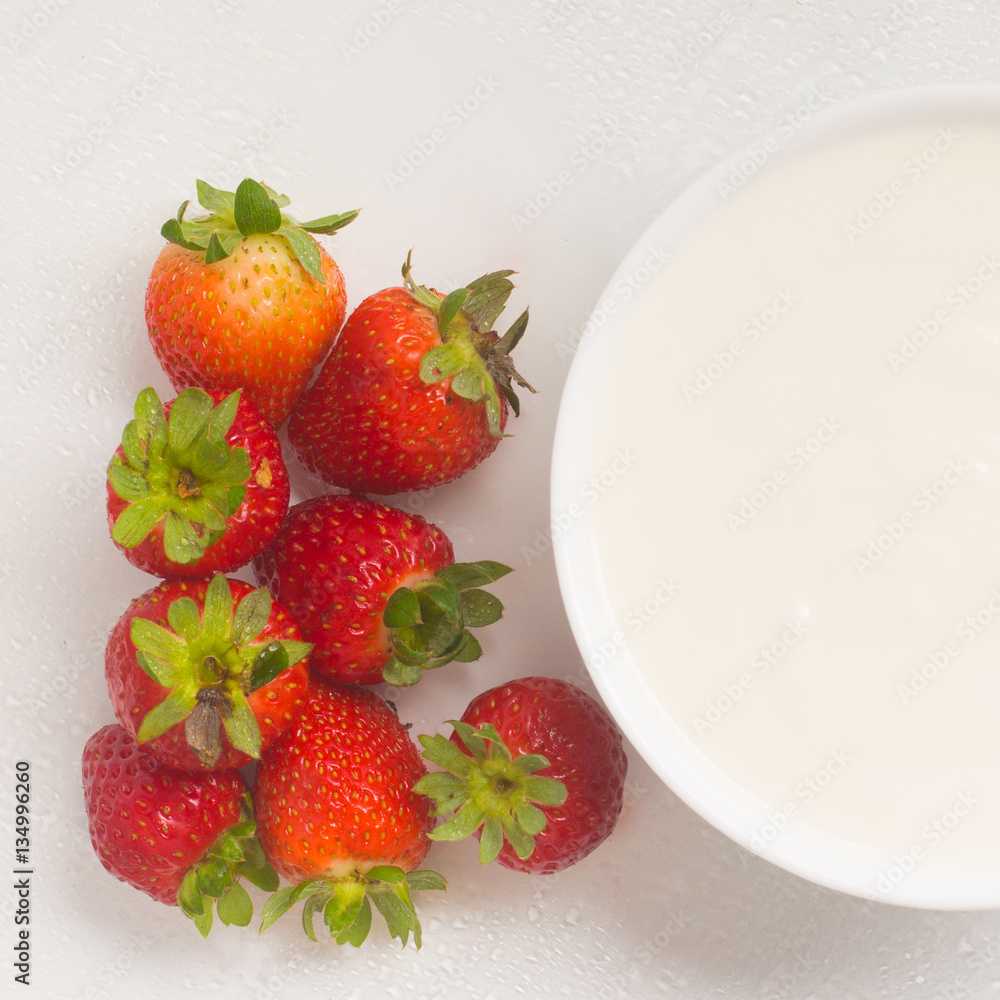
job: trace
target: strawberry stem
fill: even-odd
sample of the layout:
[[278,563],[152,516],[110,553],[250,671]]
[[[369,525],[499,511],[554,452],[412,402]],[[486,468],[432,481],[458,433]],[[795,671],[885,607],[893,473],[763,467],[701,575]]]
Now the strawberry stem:
[[315,914],[321,911],[330,936],[339,944],[348,943],[358,947],[366,940],[371,926],[372,903],[383,916],[391,936],[400,939],[404,947],[412,932],[416,948],[421,948],[421,926],[410,893],[417,890],[446,890],[446,880],[436,872],[423,870],[407,873],[398,866],[380,865],[363,872],[357,871],[340,878],[318,877],[293,886],[287,886],[274,893],[263,908],[261,933],[301,900],[305,900],[302,915],[303,929],[313,942],[317,940],[314,923]]
[[177,902],[183,913],[192,919],[203,937],[209,933],[213,922],[213,904],[221,922],[227,925],[248,926],[253,914],[253,902],[239,880],[243,878],[267,892],[276,891],[279,883],[277,874],[267,861],[256,837],[256,827],[250,794],[245,794],[241,802],[241,819],[237,824],[220,834],[198,864],[187,872],[178,890]]
[[452,390],[459,396],[485,405],[490,432],[497,437],[502,435],[501,393],[517,416],[519,412],[519,401],[511,383],[536,392],[517,371],[509,354],[524,334],[528,320],[528,309],[522,313],[503,337],[498,337],[492,329],[514,287],[508,279],[515,272],[507,270],[485,274],[468,285],[443,296],[432,289],[414,282],[411,271],[412,248],[402,267],[403,285],[412,297],[435,314],[442,343],[430,349],[421,360],[420,376],[427,385],[450,377]]
[[168,629],[139,616],[131,620],[130,634],[137,651],[137,664],[156,682],[170,691],[145,717],[135,737],[139,743],[155,739],[183,721],[187,744],[203,766],[211,768],[222,753],[224,732],[232,746],[256,760],[261,752],[261,732],[245,697],[309,655],[311,644],[292,640],[257,641],[270,616],[272,599],[264,587],[250,592],[234,607],[231,587],[224,574],[215,574],[205,592],[202,612],[190,597],[177,598],[167,609]]
[[397,686],[408,686],[420,681],[423,670],[436,668],[453,661],[472,662],[481,656],[483,648],[468,629],[488,626],[502,617],[503,605],[496,597],[481,588],[511,572],[511,568],[500,563],[485,560],[474,563],[458,563],[442,568],[432,578],[411,587],[399,587],[390,597],[383,613],[383,623],[389,629],[392,655],[383,669],[383,680]]
[[153,387],[142,390],[134,406],[134,419],[127,424],[122,434],[122,455],[116,454],[109,463],[108,478],[112,489],[126,504],[112,528],[112,538],[126,549],[139,545],[159,523],[163,525],[163,543],[167,558],[180,565],[195,562],[224,535],[227,521],[242,505],[251,471],[249,457],[244,447],[230,449],[225,437],[234,421],[239,400],[239,389],[214,407],[208,392],[195,388],[185,390],[173,401],[168,418]]
[[197,185],[199,202],[210,214],[187,220],[185,215],[189,202],[184,201],[176,216],[162,225],[161,235],[170,242],[197,253],[204,253],[207,265],[227,258],[241,240],[256,235],[274,234],[287,241],[295,257],[305,270],[321,284],[325,284],[319,250],[310,233],[331,235],[354,220],[358,214],[358,210],[300,223],[281,211],[290,203],[287,197],[250,178],[244,178],[233,192],[219,190],[199,179]]
[[419,736],[424,758],[444,769],[424,776],[414,786],[415,791],[435,802],[435,815],[453,814],[429,834],[430,839],[452,841],[480,832],[480,863],[487,864],[496,858],[506,839],[520,859],[527,859],[534,850],[534,839],[546,826],[545,812],[537,806],[559,806],[566,800],[567,790],[562,781],[536,774],[550,765],[548,759],[538,753],[513,757],[495,727],[488,723],[476,728],[460,720],[450,722],[467,753],[441,734]]

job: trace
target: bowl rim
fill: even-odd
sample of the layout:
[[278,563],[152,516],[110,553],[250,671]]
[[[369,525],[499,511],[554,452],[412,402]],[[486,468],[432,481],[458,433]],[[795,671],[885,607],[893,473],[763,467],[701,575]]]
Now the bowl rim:
[[667,260],[729,196],[723,189],[732,178],[742,176],[747,184],[800,152],[867,131],[914,123],[943,125],[963,118],[1000,124],[1000,84],[944,84],[882,91],[833,103],[748,142],[697,178],[645,230],[619,265],[598,298],[579,339],[560,402],[553,444],[550,489],[552,546],[560,590],[576,643],[598,692],[630,742],[654,772],[687,805],[745,849],[809,881],[862,898],[927,909],[976,910],[1000,908],[1000,850],[996,859],[925,858],[916,843],[909,852],[893,853],[847,841],[783,816],[780,808],[747,792],[702,753],[678,727],[646,682],[626,645],[617,645],[611,658],[594,655],[618,628],[604,585],[592,523],[579,499],[580,484],[587,481],[587,445],[597,420],[593,394],[616,349],[616,333],[626,327],[643,300],[642,287],[633,294],[636,276],[649,271],[651,256]]

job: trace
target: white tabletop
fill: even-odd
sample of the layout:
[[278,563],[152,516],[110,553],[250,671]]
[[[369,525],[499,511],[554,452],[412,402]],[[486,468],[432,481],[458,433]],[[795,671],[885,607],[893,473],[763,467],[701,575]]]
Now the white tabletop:
[[[195,177],[229,188],[249,174],[287,193],[303,219],[363,207],[358,221],[325,243],[345,272],[350,305],[396,281],[411,246],[417,280],[445,289],[507,266],[518,271],[510,315],[532,308],[517,366],[540,392],[525,399],[514,433],[480,469],[444,489],[398,501],[444,527],[461,559],[498,558],[516,569],[495,588],[507,606],[504,620],[483,634],[484,659],[450,667],[393,698],[415,733],[439,730],[479,691],[508,678],[539,672],[589,681],[562,610],[550,545],[549,464],[560,391],[591,310],[615,267],[645,228],[685,186],[722,157],[778,126],[795,127],[829,103],[893,87],[938,82],[1000,82],[1000,19],[990,5],[852,0],[587,2],[344,0],[338,4],[224,0],[137,4],[119,0],[8,0],[0,17],[0,93],[6,142],[0,162],[0,312],[5,350],[0,363],[5,469],[0,537],[0,584],[6,677],[0,814],[13,873],[14,761],[31,762],[31,982],[37,997],[242,997],[351,998],[682,997],[979,998],[1000,994],[1000,914],[921,911],[868,902],[814,886],[740,849],[684,806],[632,753],[623,820],[607,844],[561,877],[531,877],[477,864],[474,844],[435,846],[427,862],[449,878],[449,892],[420,899],[424,947],[400,949],[378,926],[362,949],[307,941],[293,915],[265,933],[218,926],[204,943],[185,919],[104,874],[90,846],[79,778],[79,753],[90,734],[113,718],[103,678],[104,639],[130,599],[152,584],[113,550],[104,521],[104,469],[143,385],[171,394],[146,340],[141,303],[149,268],[162,243],[158,228],[194,190]],[[12,874],[0,898],[6,941],[14,944],[17,898]],[[318,483],[297,471],[297,496],[319,492]],[[8,946],[3,991],[16,975]]]

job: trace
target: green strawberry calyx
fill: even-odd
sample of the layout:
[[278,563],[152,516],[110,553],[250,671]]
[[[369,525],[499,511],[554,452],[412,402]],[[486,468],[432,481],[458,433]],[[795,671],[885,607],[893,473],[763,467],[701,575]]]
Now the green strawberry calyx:
[[501,338],[492,329],[502,311],[514,287],[509,277],[514,271],[506,270],[488,273],[443,297],[428,287],[414,283],[411,273],[411,251],[402,267],[404,286],[415,300],[435,313],[442,343],[430,349],[421,359],[420,376],[428,386],[450,377],[452,390],[460,397],[484,404],[491,434],[498,437],[502,435],[500,393],[504,396],[515,416],[519,415],[520,404],[511,382],[532,392],[536,391],[517,371],[510,355],[523,335],[528,324],[528,309],[524,310]]
[[546,815],[539,806],[560,806],[568,794],[563,782],[537,773],[550,765],[547,757],[532,753],[513,756],[494,726],[488,722],[477,728],[461,720],[452,720],[451,724],[469,753],[441,734],[419,736],[424,758],[444,769],[424,776],[414,786],[415,791],[432,799],[436,806],[435,815],[453,814],[428,835],[433,840],[456,841],[480,831],[480,862],[485,865],[496,858],[506,840],[523,861],[534,851],[534,837],[546,827]]
[[167,608],[168,629],[145,618],[133,617],[130,628],[138,665],[152,680],[169,690],[164,699],[146,714],[135,737],[140,744],[156,738],[183,721],[188,745],[203,766],[211,768],[222,754],[224,733],[233,747],[255,759],[261,757],[261,731],[246,696],[269,682],[310,654],[313,645],[295,640],[259,640],[270,617],[273,599],[264,587],[246,594],[235,606],[229,581],[223,574],[215,574],[206,589],[201,610],[191,597],[177,597]]
[[266,892],[274,892],[279,886],[278,875],[267,861],[257,838],[251,798],[248,792],[241,799],[241,821],[220,834],[199,862],[185,874],[178,891],[177,902],[183,913],[192,919],[202,936],[207,936],[213,924],[213,906],[219,918],[226,925],[247,926],[253,917],[253,902],[240,880],[244,879]]
[[502,618],[503,605],[498,598],[481,588],[511,572],[511,568],[500,563],[485,560],[472,563],[454,563],[437,571],[433,577],[409,587],[399,587],[391,594],[383,613],[383,623],[388,630],[392,655],[383,668],[383,680],[397,686],[410,686],[420,680],[423,670],[435,668],[450,662],[472,662],[482,656],[482,647],[469,629],[488,625]]
[[219,190],[201,180],[197,179],[197,194],[199,203],[209,214],[185,220],[189,200],[181,205],[176,216],[162,225],[161,235],[170,242],[205,255],[205,264],[211,264],[226,259],[243,239],[256,235],[275,235],[287,241],[295,257],[305,270],[321,284],[325,284],[318,245],[310,234],[331,235],[351,222],[359,215],[359,210],[324,217],[300,223],[282,211],[290,202],[289,198],[250,178],[244,178],[233,192]]
[[315,913],[320,910],[331,937],[339,944],[361,945],[368,936],[372,920],[372,903],[383,916],[391,936],[400,939],[404,948],[412,932],[416,948],[421,948],[421,927],[410,893],[419,890],[446,890],[446,880],[439,874],[429,870],[420,870],[408,873],[395,865],[378,865],[363,872],[359,870],[340,878],[322,876],[280,889],[269,898],[263,909],[261,933],[301,900],[305,900],[302,915],[303,928],[312,941],[317,941],[314,923]]
[[164,551],[169,561],[187,565],[201,558],[208,547],[224,537],[227,522],[243,502],[252,471],[246,448],[230,448],[225,438],[236,416],[240,389],[213,406],[211,395],[199,388],[186,389],[174,400],[168,418],[154,388],[148,387],[139,394],[134,407],[134,417],[123,430],[121,455],[116,452],[107,469],[111,489],[127,504],[114,523],[111,536],[121,547],[132,548],[144,541],[156,525],[162,522]]

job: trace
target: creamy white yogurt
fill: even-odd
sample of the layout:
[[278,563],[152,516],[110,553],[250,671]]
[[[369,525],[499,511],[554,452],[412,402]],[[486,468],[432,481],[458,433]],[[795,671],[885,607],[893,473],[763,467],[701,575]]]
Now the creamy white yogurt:
[[[789,818],[856,843],[899,854],[965,858],[997,857],[1000,830],[1000,126],[963,121],[897,128],[827,144],[767,170],[725,201],[711,219],[652,277],[607,377],[590,462],[592,476],[613,480],[588,510],[607,591],[620,632],[608,642],[626,644],[652,691],[698,750],[766,804],[771,820],[750,835],[764,849]],[[616,456],[624,472],[607,474]]]

